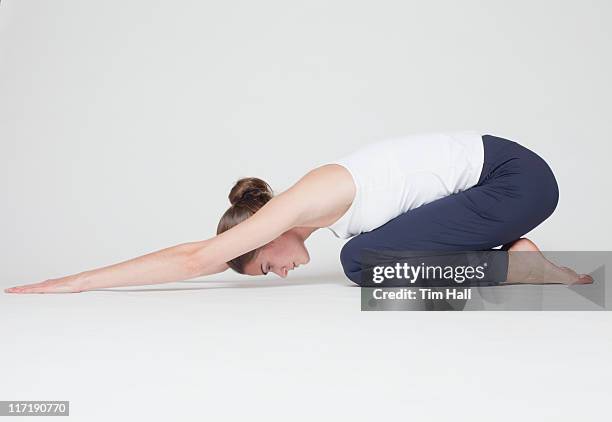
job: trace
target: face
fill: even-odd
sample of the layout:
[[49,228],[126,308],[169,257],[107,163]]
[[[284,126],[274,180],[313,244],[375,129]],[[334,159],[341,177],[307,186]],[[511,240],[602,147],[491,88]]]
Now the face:
[[253,260],[250,261],[245,267],[245,274],[252,275],[260,275],[268,273],[274,273],[283,278],[287,277],[288,272],[301,265],[307,264],[310,259],[308,252],[301,237],[295,232],[290,230],[277,238],[263,247]]

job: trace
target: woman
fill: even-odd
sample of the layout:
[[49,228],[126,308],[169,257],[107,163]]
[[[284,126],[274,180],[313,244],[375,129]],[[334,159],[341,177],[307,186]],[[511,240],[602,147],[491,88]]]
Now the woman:
[[[268,184],[257,178],[240,179],[229,193],[231,205],[219,222],[216,236],[205,240],[181,244],[113,265],[43,282],[6,289],[9,293],[43,293],[76,292],[102,288],[173,282],[222,272],[229,267],[242,274],[260,275],[272,272],[283,278],[292,270],[310,261],[304,242],[317,229],[327,227],[339,238],[352,238],[341,248],[340,259],[345,275],[358,284],[362,279],[362,250],[481,251],[502,246],[507,253],[506,267],[497,283],[591,283],[591,278],[547,261],[531,240],[520,238],[552,214],[558,202],[558,187],[552,171],[542,158],[514,141],[473,132],[451,133],[425,134],[387,139],[372,143],[341,159],[316,167],[285,191],[274,197]],[[517,258],[520,251],[532,251],[529,266]]]

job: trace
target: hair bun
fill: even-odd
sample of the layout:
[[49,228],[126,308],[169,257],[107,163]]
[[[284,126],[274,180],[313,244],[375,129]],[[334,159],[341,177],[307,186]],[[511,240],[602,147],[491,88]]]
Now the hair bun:
[[258,203],[263,204],[272,198],[273,194],[271,187],[264,181],[258,178],[251,177],[238,180],[228,195],[229,200],[232,205],[254,201]]

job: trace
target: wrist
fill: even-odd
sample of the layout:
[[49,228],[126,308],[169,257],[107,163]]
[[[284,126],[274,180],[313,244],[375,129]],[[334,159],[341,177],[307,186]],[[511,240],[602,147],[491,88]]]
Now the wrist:
[[94,288],[92,285],[91,274],[87,271],[80,273],[76,274],[71,281],[71,285],[73,286],[76,291],[83,291],[88,290]]

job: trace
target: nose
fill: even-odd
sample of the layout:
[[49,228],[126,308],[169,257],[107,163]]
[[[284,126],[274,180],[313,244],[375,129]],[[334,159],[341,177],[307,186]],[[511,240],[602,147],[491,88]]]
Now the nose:
[[274,271],[279,277],[283,278],[283,279],[287,277],[288,273],[288,271],[287,267],[283,267],[278,270],[279,271]]

